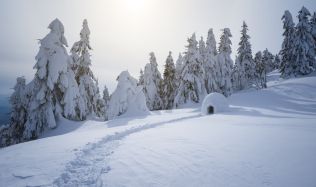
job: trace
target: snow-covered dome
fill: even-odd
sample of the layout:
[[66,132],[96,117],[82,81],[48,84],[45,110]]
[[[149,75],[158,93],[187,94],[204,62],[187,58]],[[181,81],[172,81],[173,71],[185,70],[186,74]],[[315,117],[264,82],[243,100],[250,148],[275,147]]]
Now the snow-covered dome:
[[202,115],[206,115],[216,113],[228,111],[229,107],[227,100],[225,96],[219,93],[213,92],[215,93],[208,94],[203,101],[201,109],[201,113]]

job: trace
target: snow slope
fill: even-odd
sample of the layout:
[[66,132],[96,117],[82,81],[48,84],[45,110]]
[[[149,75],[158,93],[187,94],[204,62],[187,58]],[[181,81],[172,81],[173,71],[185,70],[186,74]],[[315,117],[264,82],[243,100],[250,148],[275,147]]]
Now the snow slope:
[[0,186],[133,186],[137,187],[160,186],[239,186],[246,187],[258,186],[315,187],[316,181],[316,76],[285,80],[278,80],[278,73],[272,73],[269,78],[268,89],[257,91],[240,92],[231,96],[228,100],[231,104],[229,112],[205,116],[201,116],[198,108],[154,112],[150,115],[131,118],[122,118],[106,122],[89,121],[80,123],[61,121],[59,128],[44,135],[42,139],[24,143],[0,149]]

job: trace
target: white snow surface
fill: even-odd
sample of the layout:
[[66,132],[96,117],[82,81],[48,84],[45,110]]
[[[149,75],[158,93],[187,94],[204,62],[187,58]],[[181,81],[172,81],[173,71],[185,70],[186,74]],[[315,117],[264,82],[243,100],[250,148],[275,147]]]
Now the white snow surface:
[[219,93],[214,92],[207,95],[204,99],[202,103],[201,110],[201,114],[204,115],[208,115],[208,109],[209,107],[213,107],[214,113],[225,112],[227,112],[229,109],[229,105],[227,100],[225,96]]
[[203,186],[226,187],[280,186],[293,187],[301,186],[308,187],[315,187],[316,181],[316,77],[312,76],[286,80],[279,79],[277,74],[273,73],[268,80],[268,88],[259,91],[251,90],[234,94],[227,99],[230,104],[230,111],[212,115],[200,116],[200,108],[192,108],[167,111],[157,111],[145,116],[123,117],[106,122],[87,121],[83,122],[72,122],[65,120],[61,120],[57,129],[48,132],[40,139],[0,149],[0,186],[68,186],[145,187],[165,186],[182,187]]

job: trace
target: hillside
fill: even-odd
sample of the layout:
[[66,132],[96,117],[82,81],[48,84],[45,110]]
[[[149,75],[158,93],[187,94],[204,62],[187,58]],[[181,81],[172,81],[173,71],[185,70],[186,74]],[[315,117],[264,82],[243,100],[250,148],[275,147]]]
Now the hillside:
[[1,170],[0,175],[0,186],[133,186],[137,187],[160,186],[250,186],[288,186],[315,186],[316,182],[316,81],[316,75],[286,80],[279,80],[279,73],[273,73],[269,75],[268,89],[260,90],[250,90],[237,93],[228,98],[230,105],[230,112],[205,116],[201,116],[197,107],[167,111],[152,112],[149,116],[124,117],[106,122],[89,121],[81,122],[59,121],[59,127],[55,130],[45,133],[41,139],[0,149],[0,166]]

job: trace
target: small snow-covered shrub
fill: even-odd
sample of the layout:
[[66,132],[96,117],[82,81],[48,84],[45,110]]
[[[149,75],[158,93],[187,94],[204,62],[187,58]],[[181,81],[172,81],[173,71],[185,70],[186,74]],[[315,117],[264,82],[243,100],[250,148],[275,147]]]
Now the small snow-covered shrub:
[[213,92],[215,93],[208,94],[203,101],[201,109],[201,113],[202,115],[206,115],[215,113],[224,112],[229,110],[229,105],[225,96],[219,93]]

